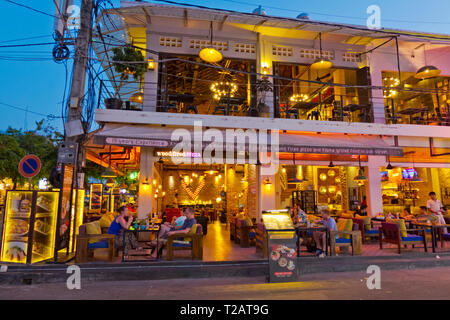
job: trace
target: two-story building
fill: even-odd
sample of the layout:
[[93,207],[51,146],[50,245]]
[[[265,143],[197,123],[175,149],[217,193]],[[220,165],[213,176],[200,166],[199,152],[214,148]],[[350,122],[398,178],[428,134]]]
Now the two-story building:
[[[224,10],[123,1],[121,8],[104,11],[96,23],[94,47],[105,68],[103,98],[112,97],[116,89],[125,107],[120,110],[97,108],[94,119],[101,125],[86,148],[87,158],[105,166],[109,164],[120,174],[139,169],[138,213],[142,217],[172,205],[197,205],[225,209],[229,215],[241,210],[259,220],[262,210],[285,208],[298,201],[305,211],[311,212],[326,207],[335,212],[354,211],[366,197],[369,215],[385,212],[395,212],[425,204],[429,191],[435,191],[444,204],[450,204],[450,36],[395,30],[371,30],[361,26],[314,21],[303,17],[289,18]],[[247,136],[266,138],[266,132],[278,136],[278,149],[266,149],[263,144],[247,145],[245,165],[235,157],[226,163],[210,163],[211,156],[204,156],[212,136],[222,134],[225,140],[228,129],[242,129]],[[122,81],[114,70],[111,49],[130,45],[144,53],[148,69],[142,81]],[[172,150],[181,136],[192,142],[192,149]],[[279,166],[273,173],[265,169],[268,150],[272,160],[279,159]],[[186,156],[192,163],[179,163],[172,156]],[[249,157],[252,147],[256,148],[256,159]]]

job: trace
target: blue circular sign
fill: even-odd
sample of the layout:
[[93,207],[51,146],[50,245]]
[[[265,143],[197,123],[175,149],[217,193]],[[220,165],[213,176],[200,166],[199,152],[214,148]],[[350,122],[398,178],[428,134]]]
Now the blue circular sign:
[[39,158],[37,156],[33,155],[28,155],[21,159],[19,163],[18,169],[21,175],[25,177],[25,178],[29,178],[33,177],[38,174],[41,168],[41,162]]

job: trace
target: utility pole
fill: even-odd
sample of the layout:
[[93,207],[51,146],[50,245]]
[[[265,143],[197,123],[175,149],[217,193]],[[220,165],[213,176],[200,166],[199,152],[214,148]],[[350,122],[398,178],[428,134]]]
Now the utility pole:
[[82,5],[80,15],[80,27],[75,45],[75,57],[73,67],[73,72],[69,106],[68,118],[66,124],[66,137],[71,141],[75,141],[78,139],[75,137],[85,132],[78,130],[83,127],[81,122],[83,107],[83,99],[89,51],[89,47],[92,34],[92,22],[93,0],[82,0]]
[[[73,239],[72,226],[75,222],[71,218],[72,207],[75,205],[75,212],[77,212],[76,203],[77,205],[78,190],[83,184],[79,185],[78,179],[80,168],[84,165],[85,157],[85,152],[82,146],[85,136],[84,126],[82,122],[83,106],[83,98],[85,90],[85,83],[89,52],[89,48],[92,35],[92,22],[93,0],[82,0],[81,3],[79,28],[77,38],[75,42],[75,56],[73,64],[73,71],[71,89],[69,97],[69,105],[68,116],[65,125],[65,141],[60,147],[58,158],[63,154],[62,149],[66,148],[73,152],[71,156],[71,161],[63,162],[61,178],[61,189],[59,202],[61,215],[57,221],[57,242],[55,245],[55,262],[58,258],[58,251],[65,249],[69,255],[69,238]],[[60,224],[68,224],[67,230],[60,235]],[[66,0],[65,4],[73,3],[69,0]],[[65,212],[61,211],[65,208]]]

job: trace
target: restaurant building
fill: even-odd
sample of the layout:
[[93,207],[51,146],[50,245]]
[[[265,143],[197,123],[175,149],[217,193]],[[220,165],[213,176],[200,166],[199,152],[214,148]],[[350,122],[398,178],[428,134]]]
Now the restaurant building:
[[[371,30],[366,27],[314,21],[304,17],[294,18],[274,17],[261,12],[249,13],[190,7],[123,1],[120,8],[102,12],[94,32],[94,48],[108,75],[101,97],[110,98],[117,89],[125,107],[119,110],[102,108],[96,110],[95,119],[101,126],[85,147],[87,159],[112,169],[120,176],[135,170],[139,171],[138,216],[144,218],[169,206],[200,206],[224,211],[229,217],[241,211],[260,222],[262,210],[281,209],[298,202],[310,214],[326,207],[336,213],[356,210],[365,196],[370,216],[424,205],[430,191],[434,191],[444,204],[450,205],[450,91],[449,36],[396,30]],[[112,49],[127,44],[142,51],[148,68],[142,81],[122,81],[113,66]],[[213,162],[203,154],[211,142],[211,135],[222,135],[225,143],[230,132],[239,137],[257,138],[258,143],[234,151],[225,163]],[[181,137],[192,144],[192,149],[174,150]],[[245,161],[238,160],[239,151],[244,151]],[[183,156],[192,163],[177,163]],[[267,168],[277,163],[275,172]],[[251,150],[256,150],[256,157],[251,157]]]

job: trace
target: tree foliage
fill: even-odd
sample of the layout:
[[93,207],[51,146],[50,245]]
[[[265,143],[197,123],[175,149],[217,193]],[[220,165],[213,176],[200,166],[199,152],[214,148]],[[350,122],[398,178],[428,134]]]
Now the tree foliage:
[[58,143],[63,140],[62,134],[56,131],[53,127],[41,120],[36,122],[36,129],[28,131],[22,131],[9,127],[5,133],[0,134],[0,179],[11,178],[15,184],[24,182],[25,180],[20,174],[18,170],[18,164],[21,158],[28,154],[34,154],[40,158],[42,165],[41,169],[38,175],[31,180],[35,184],[42,178],[48,178],[52,169],[56,166],[58,150]]

